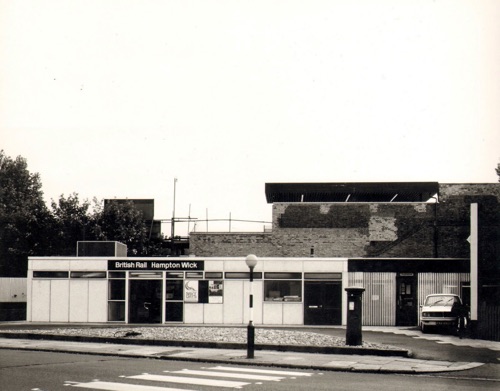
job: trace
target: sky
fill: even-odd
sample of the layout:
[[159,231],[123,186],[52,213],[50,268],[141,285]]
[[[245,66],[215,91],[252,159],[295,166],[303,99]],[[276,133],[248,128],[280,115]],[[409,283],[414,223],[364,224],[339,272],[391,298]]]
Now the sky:
[[[500,156],[500,0],[340,0],[318,1],[106,0],[0,0],[0,147],[8,157],[26,157],[30,172],[39,173],[46,201],[77,193],[80,199],[154,198],[156,219],[169,219],[175,210],[175,217],[195,217],[199,223],[176,224],[176,234],[183,235],[190,231],[261,231],[272,216],[264,194],[266,182],[366,182],[437,181],[443,183],[497,183],[496,169]],[[163,224],[163,233],[170,234],[170,224]],[[203,222],[231,218],[232,222]],[[234,220],[252,220],[258,223],[242,223]]]

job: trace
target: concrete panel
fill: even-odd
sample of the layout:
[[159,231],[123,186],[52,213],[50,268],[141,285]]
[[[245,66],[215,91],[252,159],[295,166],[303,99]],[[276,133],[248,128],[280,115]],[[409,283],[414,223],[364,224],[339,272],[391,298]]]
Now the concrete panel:
[[224,304],[205,304],[203,305],[204,309],[204,323],[207,324],[223,324]]
[[76,259],[70,261],[69,266],[69,271],[107,271],[107,260],[99,259],[101,260],[89,259]]
[[187,324],[200,324],[204,323],[204,315],[203,304],[195,303],[184,303],[184,322]]
[[48,322],[50,319],[50,305],[51,285],[51,281],[47,280],[32,280],[31,297],[31,320],[34,322]]
[[88,322],[88,313],[89,291],[89,284],[88,280],[70,280],[69,295],[70,300],[69,315],[69,322]]
[[52,280],[51,282],[50,309],[50,322],[69,322],[69,280]]
[[224,319],[224,324],[243,324],[243,318],[244,300],[242,292],[243,292],[243,281],[238,281],[224,280]]
[[347,259],[342,259],[320,260],[316,260],[313,258],[311,258],[311,261],[304,262],[303,268],[304,272],[342,272],[347,264]]
[[38,260],[36,259],[32,260],[32,270],[37,271],[41,270],[44,271],[68,271],[70,266],[70,261],[65,259],[52,258],[48,259]]
[[222,272],[224,269],[224,262],[222,261],[212,261],[208,262],[205,262],[205,271],[214,272]]
[[300,325],[304,324],[303,303],[283,303],[283,325]]
[[283,309],[284,303],[263,303],[263,318],[264,324],[269,325],[283,325]]
[[287,260],[267,260],[263,262],[263,267],[264,271],[269,272],[302,272],[302,268],[303,262],[300,260],[293,260],[289,259]]
[[[249,272],[249,268],[246,264],[244,259],[240,259],[242,260],[226,261],[224,263],[224,271]],[[254,271],[259,271],[263,270],[261,268],[262,266],[258,264]]]
[[89,303],[88,322],[107,322],[107,289],[108,285],[107,280],[89,280]]

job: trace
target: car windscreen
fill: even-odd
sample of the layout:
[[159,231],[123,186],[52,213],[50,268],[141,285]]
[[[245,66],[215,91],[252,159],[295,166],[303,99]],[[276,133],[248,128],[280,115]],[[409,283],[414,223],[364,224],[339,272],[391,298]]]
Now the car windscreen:
[[454,296],[428,296],[426,300],[425,305],[428,306],[437,306],[435,305],[442,306],[450,306],[459,300]]

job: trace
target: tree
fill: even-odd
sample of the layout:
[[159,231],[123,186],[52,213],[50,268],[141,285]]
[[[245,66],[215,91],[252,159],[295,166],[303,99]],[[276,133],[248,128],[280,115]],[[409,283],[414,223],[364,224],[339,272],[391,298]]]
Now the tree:
[[25,277],[27,270],[27,260],[29,255],[45,255],[50,245],[50,234],[47,229],[51,223],[51,216],[44,202],[39,173],[33,174],[29,172],[26,160],[19,156],[14,160],[7,156],[2,149],[0,155],[0,276]]
[[53,199],[51,203],[53,221],[52,234],[52,242],[51,255],[56,255],[63,256],[76,254],[76,244],[78,241],[91,240],[95,240],[91,226],[92,219],[89,213],[90,202],[85,200],[80,204],[79,198],[77,193],[73,193],[66,198],[62,194],[57,203]]
[[103,240],[118,241],[127,245],[128,255],[143,255],[145,250],[145,246],[148,239],[146,226],[143,217],[142,212],[137,209],[131,200],[124,203],[113,200],[105,205],[98,205],[94,199],[95,205],[93,219],[93,233],[97,240]]
[[500,164],[499,162],[496,169],[495,169],[497,174],[499,178],[498,180],[500,183]]

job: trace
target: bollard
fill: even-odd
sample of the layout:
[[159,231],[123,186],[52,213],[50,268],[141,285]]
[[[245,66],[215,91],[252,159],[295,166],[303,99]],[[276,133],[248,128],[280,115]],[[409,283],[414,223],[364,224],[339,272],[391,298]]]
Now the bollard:
[[365,289],[362,287],[349,287],[344,289],[347,293],[348,305],[347,317],[346,340],[346,345],[353,346],[357,346],[362,345],[362,296]]

